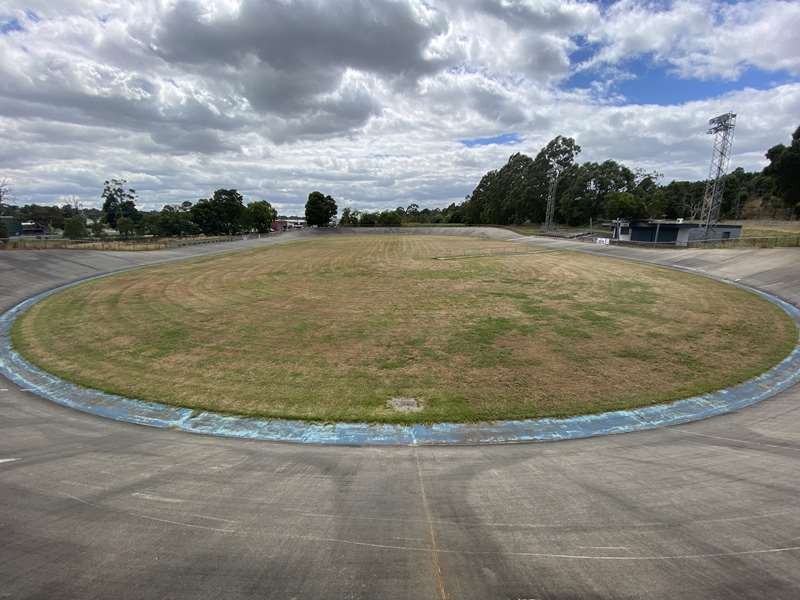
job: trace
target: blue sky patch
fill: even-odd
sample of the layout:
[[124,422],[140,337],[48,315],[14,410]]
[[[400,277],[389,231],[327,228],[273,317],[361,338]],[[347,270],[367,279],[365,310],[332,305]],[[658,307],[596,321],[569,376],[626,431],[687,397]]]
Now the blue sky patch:
[[23,27],[19,20],[15,17],[7,20],[0,16],[0,34],[7,34],[16,31],[24,31]]
[[[608,90],[609,94],[617,93],[624,96],[626,103],[639,104],[673,105],[715,97],[747,88],[767,90],[779,85],[800,82],[800,77],[790,75],[784,72],[769,72],[753,67],[748,67],[735,79],[729,80],[718,78],[707,79],[683,78],[673,73],[670,65],[654,64],[650,57],[641,57],[624,62],[619,68],[631,74],[630,79],[622,77],[615,81]],[[564,84],[564,89],[578,89],[590,87],[593,82],[605,83],[605,76],[599,68],[574,73]]]
[[499,145],[507,145],[520,143],[522,141],[518,133],[509,133],[496,136],[479,138],[463,139],[459,142],[468,147],[472,147],[496,144]]

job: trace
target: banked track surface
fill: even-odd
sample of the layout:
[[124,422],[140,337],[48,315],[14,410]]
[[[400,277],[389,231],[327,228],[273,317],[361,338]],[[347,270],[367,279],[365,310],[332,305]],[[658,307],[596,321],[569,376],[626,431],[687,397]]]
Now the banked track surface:
[[[800,389],[796,387],[744,411],[686,425],[638,433],[548,444],[469,447],[395,448],[316,447],[219,439],[128,425],[80,414],[39,399],[0,378],[0,597],[25,598],[790,598],[800,597]],[[798,304],[800,300],[800,252],[793,250],[652,250],[604,247],[530,238],[518,242],[577,249],[678,266],[741,281]],[[254,245],[268,241],[154,253],[34,252],[0,254],[0,309],[5,309],[36,292],[79,277],[151,261]],[[494,230],[492,236],[514,238],[509,232]]]

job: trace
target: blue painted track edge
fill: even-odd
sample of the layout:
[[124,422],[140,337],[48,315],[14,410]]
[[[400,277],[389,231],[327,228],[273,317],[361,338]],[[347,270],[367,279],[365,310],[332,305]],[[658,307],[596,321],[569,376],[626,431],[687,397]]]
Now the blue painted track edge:
[[[10,330],[15,319],[34,304],[53,294],[83,282],[108,276],[121,271],[115,271],[76,280],[32,296],[0,315],[0,373],[19,386],[57,404],[105,418],[142,425],[216,436],[279,442],[342,445],[403,445],[502,444],[566,440],[632,432],[685,423],[735,411],[762,401],[787,389],[800,381],[800,344],[778,364],[761,375],[733,387],[681,400],[634,409],[563,418],[546,418],[473,423],[397,424],[363,423],[320,423],[304,421],[231,416],[127,398],[74,384],[42,370],[27,361],[12,348]],[[740,283],[720,280],[755,293],[780,307],[800,326],[800,309],[776,296]]]

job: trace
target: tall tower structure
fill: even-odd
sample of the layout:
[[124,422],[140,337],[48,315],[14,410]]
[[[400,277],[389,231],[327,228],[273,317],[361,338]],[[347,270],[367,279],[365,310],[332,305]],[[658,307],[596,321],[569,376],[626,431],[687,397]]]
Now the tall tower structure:
[[555,205],[557,185],[561,170],[559,165],[555,164],[550,172],[550,177],[547,200],[546,217],[544,227],[544,231],[551,231],[555,229]]
[[705,239],[713,237],[713,231],[718,223],[724,188],[724,177],[728,169],[732,147],[734,130],[736,121],[736,114],[730,112],[718,116],[709,120],[709,128],[706,133],[715,135],[712,156],[704,197],[701,219]]

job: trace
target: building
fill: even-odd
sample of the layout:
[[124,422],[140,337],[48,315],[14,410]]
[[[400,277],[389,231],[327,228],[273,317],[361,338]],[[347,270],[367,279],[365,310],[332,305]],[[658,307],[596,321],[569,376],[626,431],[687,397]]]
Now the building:
[[[619,219],[611,223],[614,231],[612,239],[622,241],[649,243],[663,243],[684,246],[691,242],[705,239],[705,233],[702,223],[686,221],[682,219],[672,220],[655,220],[625,221]],[[735,239],[741,237],[741,225],[720,225],[715,226],[712,239]]]
[[8,236],[11,237],[16,236],[21,234],[22,228],[21,224],[16,217],[12,216],[4,215],[6,216],[0,216],[0,221],[5,227]]
[[24,236],[32,237],[36,237],[43,236],[47,234],[47,229],[43,226],[37,223],[30,221],[32,222],[21,222],[21,231],[19,235]]
[[272,222],[272,231],[284,231],[292,229],[300,229],[305,227],[306,223],[305,219],[301,218],[291,218],[287,219],[278,219]]

